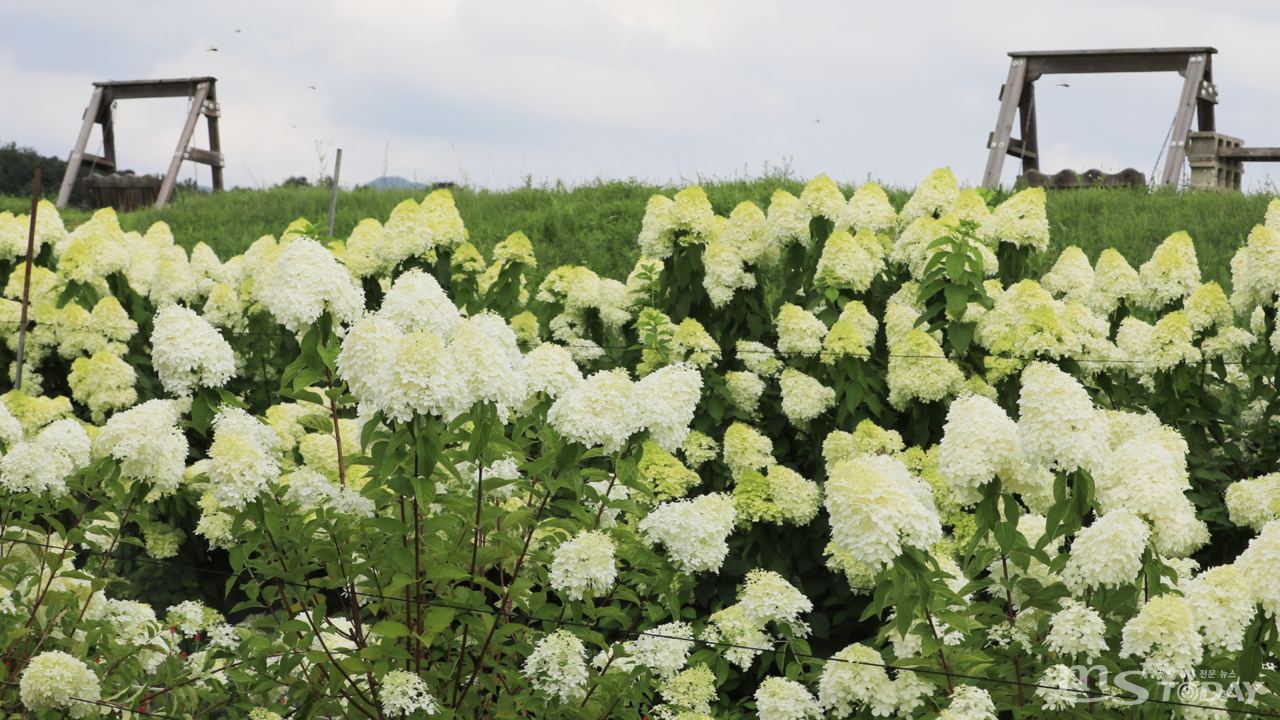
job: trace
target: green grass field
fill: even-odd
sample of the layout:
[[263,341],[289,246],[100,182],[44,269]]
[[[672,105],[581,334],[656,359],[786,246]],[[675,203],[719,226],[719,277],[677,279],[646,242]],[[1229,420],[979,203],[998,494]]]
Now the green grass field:
[[[1261,223],[1271,194],[1206,193],[1117,189],[1093,189],[1050,192],[1047,209],[1054,246],[1040,258],[1046,271],[1062,248],[1077,244],[1093,260],[1107,247],[1115,247],[1137,268],[1168,235],[1183,229],[1194,238],[1205,280],[1215,279],[1230,291],[1230,258],[1254,226]],[[671,194],[680,188],[627,181],[598,182],[570,189],[562,186],[524,187],[500,192],[457,187],[453,195],[474,243],[485,253],[514,230],[523,231],[533,240],[542,273],[563,264],[584,264],[602,275],[624,280],[638,255],[636,241],[647,200],[653,193]],[[291,221],[302,216],[322,227],[326,221],[330,194],[325,188],[277,188],[266,191],[239,189],[218,195],[183,194],[162,210],[149,209],[120,215],[123,229],[144,232],[154,221],[167,221],[180,244],[189,249],[203,240],[225,259],[239,253],[260,236],[280,233]],[[409,196],[421,201],[426,191],[356,189],[340,192],[334,234],[344,239],[360,220],[370,216],[385,222],[394,206]],[[785,189],[798,195],[804,183],[793,176],[775,175],[746,180],[712,181],[703,184],[717,213],[726,215],[741,201],[750,200],[765,209],[774,190]],[[0,211],[28,212],[29,198],[0,198]],[[67,208],[61,214],[70,229],[88,219],[90,211]],[[889,189],[890,200],[900,209],[911,191]]]

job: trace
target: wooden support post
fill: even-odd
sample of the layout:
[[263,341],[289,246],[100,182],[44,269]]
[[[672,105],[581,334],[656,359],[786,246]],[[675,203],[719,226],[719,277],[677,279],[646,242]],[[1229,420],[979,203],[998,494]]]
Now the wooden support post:
[[[221,155],[221,149],[219,131],[219,121],[220,113],[217,109],[216,85],[210,80],[207,98],[208,102],[212,103],[215,109],[211,111],[206,111],[205,115],[208,128],[209,151]],[[223,164],[211,165],[213,193],[223,192]]]
[[209,93],[210,82],[202,82],[196,85],[189,115],[185,124],[176,149],[158,195],[155,208],[159,209],[163,208],[169,200],[174,187],[187,149],[190,145],[197,121],[201,115],[204,103]]
[[328,236],[333,237],[334,220],[338,190],[338,186],[342,153],[342,148],[337,150],[335,165],[335,171],[333,176],[331,194],[331,202],[329,210],[328,227]]
[[1015,115],[1020,101],[1026,74],[1026,58],[1015,57],[1012,61],[1001,101],[1001,107],[994,133],[990,141],[989,156],[982,183],[986,187],[993,188],[999,185],[1005,157],[1009,146]]
[[1186,64],[1184,85],[1175,118],[1165,165],[1162,174],[1161,185],[1174,186],[1180,177],[1185,156],[1186,144],[1195,112],[1208,57],[1208,53],[1199,53],[1191,56]]
[[1212,67],[1212,54],[1205,54],[1203,75],[1197,98],[1197,113],[1198,131],[1203,132],[1216,132],[1215,117],[1215,108],[1217,101],[1217,89],[1213,82]]
[[1036,122],[1034,96],[1034,82],[1029,80],[1025,82],[1019,106],[1022,159],[1022,173],[1040,169],[1038,157],[1038,136]]
[[103,96],[103,88],[95,88],[88,107],[85,112],[81,130],[74,148],[70,156],[56,205],[60,208],[66,206],[71,195],[92,128],[97,119]]
[[112,100],[110,95],[104,96],[100,117],[102,128],[104,152],[104,157],[113,173],[118,167],[115,149],[114,126],[114,111],[112,107]]

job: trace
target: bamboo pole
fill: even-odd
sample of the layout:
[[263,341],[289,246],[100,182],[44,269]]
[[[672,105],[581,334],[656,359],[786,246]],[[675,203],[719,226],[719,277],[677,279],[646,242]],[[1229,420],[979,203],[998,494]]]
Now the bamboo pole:
[[24,356],[25,338],[27,326],[30,285],[34,251],[34,238],[36,229],[38,205],[40,194],[41,170],[37,167],[35,171],[29,229],[29,235],[25,267],[25,273],[19,329],[19,338],[15,374],[15,389],[21,390],[22,373]]

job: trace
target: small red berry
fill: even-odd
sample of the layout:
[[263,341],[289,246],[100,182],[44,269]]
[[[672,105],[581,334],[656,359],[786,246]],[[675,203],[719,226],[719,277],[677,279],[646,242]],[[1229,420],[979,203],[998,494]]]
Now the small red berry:
[[175,633],[176,631],[176,626],[172,625],[170,627],[170,631],[171,633]]
[[200,640],[200,636],[199,633],[196,633],[194,636],[194,640],[197,642],[201,641]]
[[187,657],[187,653],[185,651],[181,653],[183,658],[185,658]]

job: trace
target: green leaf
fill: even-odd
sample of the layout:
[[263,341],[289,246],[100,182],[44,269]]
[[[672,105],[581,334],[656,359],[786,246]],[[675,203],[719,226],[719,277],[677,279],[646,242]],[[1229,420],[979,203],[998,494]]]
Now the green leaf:
[[975,323],[967,322],[960,322],[956,321],[949,324],[947,328],[947,336],[952,346],[958,353],[962,354],[966,353],[973,339],[975,327]]
[[402,623],[390,620],[382,620],[373,625],[370,632],[383,636],[393,638],[408,636],[410,632],[409,628]]
[[299,418],[298,423],[306,427],[325,434],[333,434],[334,428],[331,418],[320,414],[309,414]]

